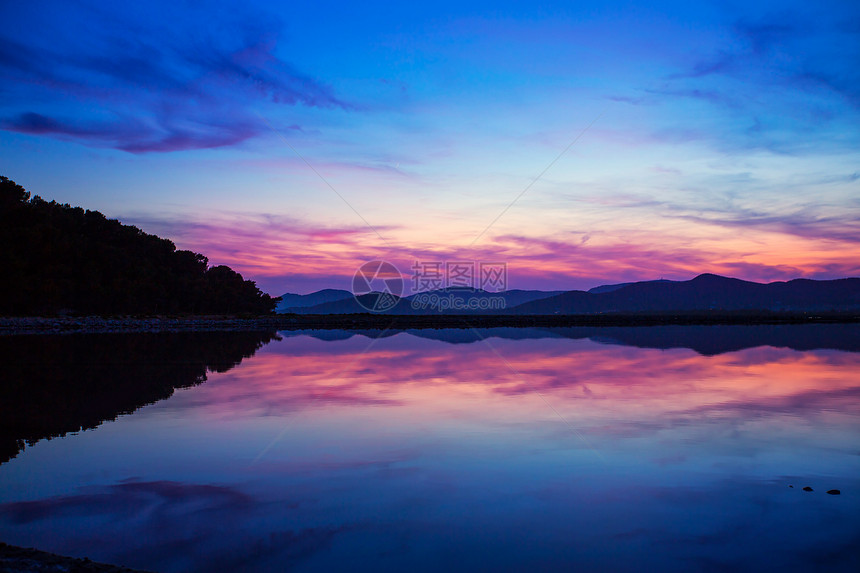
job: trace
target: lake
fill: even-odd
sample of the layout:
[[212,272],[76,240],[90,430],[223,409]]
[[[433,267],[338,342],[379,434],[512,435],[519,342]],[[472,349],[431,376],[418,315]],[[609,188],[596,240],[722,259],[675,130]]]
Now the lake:
[[0,356],[6,365],[0,474],[0,541],[154,571],[509,570],[658,571],[858,571],[860,560],[860,327],[843,325],[531,329],[145,334],[0,337]]

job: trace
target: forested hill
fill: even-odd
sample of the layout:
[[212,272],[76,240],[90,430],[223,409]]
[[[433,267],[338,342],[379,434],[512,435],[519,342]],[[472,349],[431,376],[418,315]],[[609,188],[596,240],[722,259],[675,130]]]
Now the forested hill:
[[97,212],[46,201],[37,196],[32,198],[24,188],[0,175],[0,315],[39,315],[61,313],[88,314],[267,314],[272,312],[278,300],[260,291],[256,284],[226,266],[209,267],[207,258],[201,254],[177,249],[171,241],[146,233],[134,226],[124,225]]

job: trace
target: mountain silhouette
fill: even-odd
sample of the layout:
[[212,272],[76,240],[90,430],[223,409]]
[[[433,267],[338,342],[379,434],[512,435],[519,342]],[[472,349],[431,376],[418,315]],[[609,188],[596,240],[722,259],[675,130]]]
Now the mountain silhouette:
[[[625,283],[609,284],[597,286],[590,289],[587,292],[594,294],[598,294],[607,292],[611,292],[638,283],[634,282],[627,282]],[[660,279],[656,281],[641,281],[644,282],[675,282],[664,279]]]
[[353,298],[353,294],[349,291],[340,289],[324,289],[305,295],[286,293],[280,296],[280,301],[275,309],[277,313],[282,313],[295,312],[295,309],[311,307],[317,305],[335,301],[344,300]]
[[[473,290],[455,289],[451,288],[425,292],[399,298],[397,304],[385,313],[400,315],[449,314],[501,314],[506,310],[527,302],[558,295],[565,291],[546,291],[515,289],[498,293],[493,293],[479,289]],[[361,295],[357,299],[345,290],[333,292],[346,292],[349,297],[304,307],[295,306],[287,311],[302,314],[348,314],[369,312],[368,308],[373,308],[379,293],[369,293]],[[456,299],[458,304],[472,305],[476,308],[441,308],[440,303],[444,301],[448,303]],[[304,297],[313,297],[325,291],[318,291]],[[499,299],[503,300],[502,304],[490,304],[497,303]]]
[[[516,290],[494,293],[480,290],[444,289],[394,299],[398,303],[383,312],[394,315],[479,315],[506,314],[537,315],[581,315],[596,314],[760,312],[860,312],[860,278],[825,280],[800,279],[764,284],[711,274],[703,274],[689,281],[658,280],[600,286],[588,291],[556,291]],[[353,314],[370,312],[380,293],[368,293],[355,298],[348,291],[328,289],[307,295],[283,295],[290,306],[285,311],[300,314]],[[456,299],[464,306],[457,308],[440,308],[438,302]],[[504,305],[477,304],[503,298]]]
[[689,281],[651,281],[635,283],[607,292],[594,293],[581,291],[572,291],[540,300],[525,303],[512,308],[510,313],[540,315],[563,314],[700,312],[705,311],[831,312],[860,311],[860,278],[852,278],[821,281],[802,279],[764,284],[710,274],[702,274]]

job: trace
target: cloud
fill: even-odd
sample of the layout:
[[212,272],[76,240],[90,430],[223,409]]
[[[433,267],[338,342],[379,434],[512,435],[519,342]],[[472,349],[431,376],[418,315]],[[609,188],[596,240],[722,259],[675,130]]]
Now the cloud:
[[693,88],[675,88],[653,89],[648,91],[660,97],[666,96],[695,99],[704,101],[715,105],[733,108],[739,108],[740,104],[735,97],[715,89]]
[[856,131],[848,127],[855,124],[860,110],[860,71],[849,63],[860,51],[860,36],[843,24],[858,17],[856,9],[843,6],[836,11],[809,6],[788,8],[776,14],[735,16],[733,20],[719,27],[721,34],[710,46],[705,40],[680,58],[682,63],[670,62],[668,70],[659,80],[610,95],[609,99],[638,106],[664,107],[672,113],[657,132],[682,132],[700,134],[695,139],[704,140],[724,152],[741,153],[754,150],[793,155],[820,153],[829,149],[849,149],[857,146]]
[[713,418],[717,415],[731,416],[747,421],[755,417],[765,417],[786,413],[801,417],[811,417],[820,412],[838,409],[837,405],[854,404],[860,403],[860,387],[848,387],[831,390],[810,390],[802,392],[777,396],[758,397],[754,400],[748,399],[740,399],[719,403],[700,406],[694,408],[684,414],[697,418],[703,414]]
[[[705,271],[755,281],[785,280],[802,277],[826,279],[857,275],[860,271],[849,249],[859,241],[857,226],[846,216],[824,216],[803,212],[781,216],[762,214],[744,207],[701,209],[683,205],[644,202],[645,209],[659,208],[662,219],[679,223],[662,229],[620,229],[613,232],[586,229],[541,235],[510,233],[489,236],[480,245],[438,245],[412,237],[407,241],[399,239],[414,232],[404,225],[373,225],[386,239],[386,244],[366,225],[320,225],[287,216],[256,213],[199,213],[191,218],[144,216],[121,217],[122,221],[173,240],[179,248],[205,253],[212,264],[227,264],[275,296],[288,292],[309,292],[323,288],[349,288],[358,266],[373,259],[392,262],[409,281],[415,261],[447,261],[504,262],[508,264],[509,288],[586,289],[600,284],[664,278],[687,280]],[[643,203],[635,198],[613,205],[613,209],[643,209]],[[737,229],[746,230],[739,240]]]
[[[6,130],[76,140],[95,146],[109,147],[134,153],[160,152],[233,146],[270,130],[256,110],[269,110],[277,116],[279,108],[297,106],[349,110],[355,107],[335,96],[329,87],[283,60],[278,51],[280,22],[270,18],[200,12],[184,7],[165,25],[165,20],[134,22],[130,14],[120,16],[82,9],[74,14],[79,21],[59,22],[59,17],[46,16],[45,33],[20,40],[0,36],[0,69],[6,77],[0,108],[0,127]],[[210,24],[190,34],[177,26],[184,20],[199,19]],[[79,34],[70,36],[62,31],[62,27],[76,27]],[[297,128],[288,121],[286,129]],[[38,43],[48,36],[53,41]]]
[[738,20],[729,29],[731,41],[728,46],[716,50],[714,54],[700,59],[685,70],[671,74],[668,79],[701,78],[713,75],[734,75],[748,72],[751,65],[757,65],[778,47],[790,45],[809,33],[806,27],[801,27],[793,15],[785,14],[775,19],[771,17],[761,21]]
[[165,123],[156,128],[136,122],[117,121],[113,123],[77,122],[55,118],[32,112],[28,112],[0,121],[1,128],[22,133],[53,136],[79,140],[95,145],[111,147],[132,153],[176,151],[180,150],[213,148],[237,144],[260,133],[260,127],[246,120],[233,121],[228,120],[201,122],[180,127]]
[[62,134],[80,137],[104,137],[110,133],[110,129],[106,127],[80,126],[36,113],[27,112],[10,119],[4,120],[1,125],[4,129],[33,134]]
[[0,514],[16,524],[25,524],[44,519],[55,519],[61,515],[73,515],[82,516],[112,514],[132,514],[140,512],[149,507],[155,509],[164,504],[197,506],[201,512],[207,509],[228,509],[232,511],[249,504],[251,500],[248,496],[231,488],[219,486],[162,481],[146,482],[128,481],[90,492],[32,501],[14,502],[0,505]]
[[698,215],[689,214],[677,215],[677,217],[694,222],[731,228],[748,228],[778,232],[806,239],[823,239],[852,244],[860,243],[860,224],[850,216],[820,216],[802,211],[779,215],[763,213],[747,209],[738,208],[730,212],[726,211],[710,210],[712,214]]
[[[190,219],[173,216],[160,217],[147,215],[122,217],[123,223],[136,225],[147,232],[170,238],[179,248],[205,253],[211,264],[226,264],[259,284],[264,290],[279,295],[292,289],[306,291],[324,288],[348,288],[353,275],[361,263],[377,258],[409,260],[403,248],[393,252],[382,244],[374,230],[364,225],[322,225],[300,220],[293,217],[256,213],[215,213]],[[374,229],[388,237],[398,226],[375,224]]]
[[296,512],[299,502],[290,499],[267,503],[246,494],[235,487],[167,481],[137,481],[132,479],[106,486],[91,486],[69,495],[28,501],[0,504],[0,519],[18,526],[44,527],[43,523],[65,518],[79,524],[95,517],[107,519],[118,527],[104,529],[99,536],[96,548],[86,526],[67,533],[59,546],[61,552],[91,555],[101,560],[136,564],[134,566],[162,570],[178,563],[188,564],[188,555],[204,556],[192,563],[195,571],[255,569],[270,564],[273,559],[287,569],[327,549],[336,535],[349,531],[349,525],[260,530],[255,524],[270,521],[272,511],[282,520],[285,512]]

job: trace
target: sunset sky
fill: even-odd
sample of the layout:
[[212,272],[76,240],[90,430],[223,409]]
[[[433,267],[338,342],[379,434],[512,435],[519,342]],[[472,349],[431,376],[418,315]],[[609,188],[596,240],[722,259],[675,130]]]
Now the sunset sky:
[[0,172],[41,197],[93,209],[207,255],[213,264],[228,264],[272,294],[349,287],[354,272],[365,260],[388,259],[408,275],[413,261],[507,262],[510,288],[572,289],[630,280],[687,279],[706,271],[757,281],[860,276],[860,4],[853,2],[541,2],[431,2],[427,3],[281,2],[73,2],[5,2],[0,5]]

